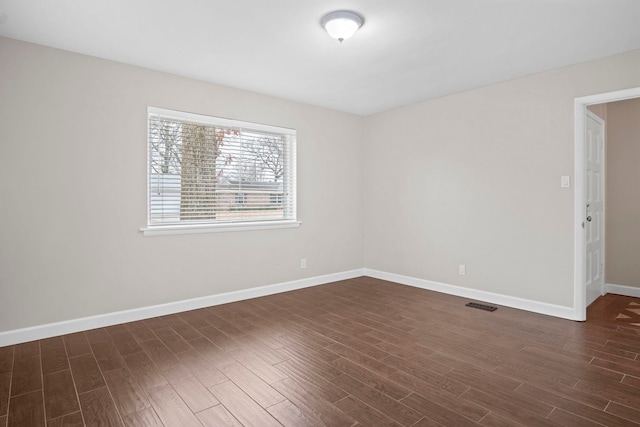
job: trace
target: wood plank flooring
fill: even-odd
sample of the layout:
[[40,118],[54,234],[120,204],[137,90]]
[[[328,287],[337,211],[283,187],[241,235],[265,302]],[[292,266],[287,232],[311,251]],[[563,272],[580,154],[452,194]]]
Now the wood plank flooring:
[[597,299],[589,308],[589,320],[596,322],[601,322],[611,324],[618,326],[640,330],[640,298],[636,298],[612,294],[607,294]]
[[640,426],[640,327],[615,321],[619,313],[640,300],[607,295],[589,308],[589,322],[579,323],[502,307],[492,312],[465,307],[465,299],[363,277],[302,290],[0,348],[0,427],[13,426],[370,426]]

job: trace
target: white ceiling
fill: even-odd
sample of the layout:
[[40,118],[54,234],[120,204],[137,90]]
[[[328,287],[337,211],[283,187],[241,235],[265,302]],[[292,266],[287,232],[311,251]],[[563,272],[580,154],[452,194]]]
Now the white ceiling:
[[[0,35],[306,103],[362,115],[366,115],[543,71],[640,48],[640,0],[634,0],[214,0],[0,0]],[[319,23],[324,14],[339,9],[355,10],[366,19],[357,35],[341,44],[329,37]]]

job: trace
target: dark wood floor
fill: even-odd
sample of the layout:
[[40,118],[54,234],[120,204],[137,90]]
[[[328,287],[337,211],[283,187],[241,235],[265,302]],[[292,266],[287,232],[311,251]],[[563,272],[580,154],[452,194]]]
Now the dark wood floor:
[[640,332],[640,298],[636,298],[612,294],[608,294],[597,299],[588,309],[588,320],[593,323],[598,322],[605,326],[618,326],[624,331],[630,328]]
[[364,277],[277,295],[17,345],[0,348],[0,426],[227,426],[469,426],[473,425],[496,426],[627,426],[640,424],[640,328],[624,325],[590,312],[595,320],[579,323],[501,307],[494,313],[466,307],[463,299]]

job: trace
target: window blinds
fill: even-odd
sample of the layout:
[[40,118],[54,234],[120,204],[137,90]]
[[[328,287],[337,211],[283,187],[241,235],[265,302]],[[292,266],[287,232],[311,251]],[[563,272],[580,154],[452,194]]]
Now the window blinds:
[[148,226],[202,224],[220,224],[295,220],[296,213],[295,192],[295,130],[148,107]]

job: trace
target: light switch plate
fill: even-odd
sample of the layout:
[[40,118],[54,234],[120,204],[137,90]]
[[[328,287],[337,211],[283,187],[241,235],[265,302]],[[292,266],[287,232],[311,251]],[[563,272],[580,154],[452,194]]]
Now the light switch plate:
[[561,176],[561,187],[564,188],[569,188],[570,186],[570,177],[568,176]]

